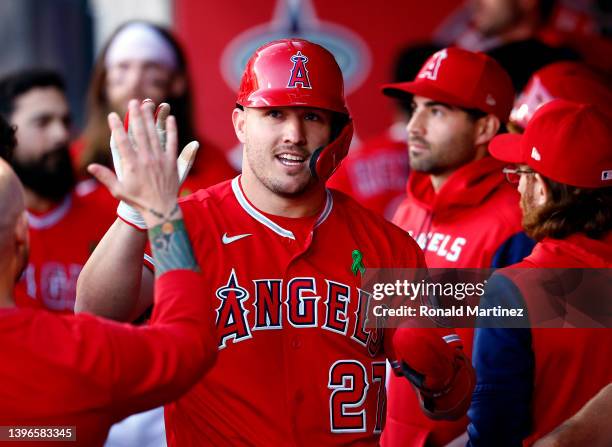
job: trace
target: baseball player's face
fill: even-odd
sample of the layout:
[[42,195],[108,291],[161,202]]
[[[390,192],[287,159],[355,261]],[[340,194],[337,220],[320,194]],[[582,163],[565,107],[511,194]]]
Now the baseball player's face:
[[465,111],[417,95],[413,99],[413,113],[407,125],[410,165],[413,170],[434,175],[441,175],[449,173],[474,160],[477,153],[475,146],[475,123]]
[[16,138],[18,143],[15,156],[18,160],[26,162],[38,160],[44,155],[57,149],[68,145],[70,136],[70,120],[68,103],[64,94],[58,89],[54,87],[44,87],[40,88],[34,88],[16,98],[14,110],[10,118],[11,124],[16,126]]
[[156,62],[132,59],[128,59],[114,64],[107,69],[106,80],[106,92],[107,98],[113,110],[123,116],[127,110],[127,105],[130,99],[136,99],[140,101],[150,97],[156,105],[182,93],[174,91],[184,85],[177,80],[177,74],[172,70]]
[[315,184],[309,169],[310,157],[316,149],[329,143],[331,136],[332,113],[326,110],[304,107],[278,107],[276,108],[247,108],[243,111],[235,109],[233,117],[235,129],[239,139],[244,145],[243,176],[253,176],[261,184],[274,193],[283,196],[298,196]]

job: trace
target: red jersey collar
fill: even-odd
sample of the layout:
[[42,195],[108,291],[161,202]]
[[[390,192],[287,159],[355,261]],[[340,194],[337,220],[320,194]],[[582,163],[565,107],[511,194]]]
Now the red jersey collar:
[[[279,235],[286,238],[294,240],[296,239],[292,231],[284,228],[267,217],[252,204],[249,201],[242,190],[242,187],[240,182],[241,174],[232,180],[231,184],[233,192],[240,206],[253,218]],[[333,198],[331,192],[326,188],[326,203],[316,220],[313,228],[316,228],[320,225],[327,219],[331,212],[333,207]]]
[[72,194],[68,194],[58,205],[47,212],[40,214],[29,210],[27,211],[28,223],[31,228],[36,229],[45,229],[53,226],[57,223],[67,214],[71,207],[72,201]]

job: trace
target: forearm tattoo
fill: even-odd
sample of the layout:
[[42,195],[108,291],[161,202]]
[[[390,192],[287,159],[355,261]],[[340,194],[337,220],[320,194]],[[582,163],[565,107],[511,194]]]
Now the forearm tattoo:
[[168,220],[148,230],[148,235],[155,263],[155,273],[156,277],[160,276],[164,273],[171,270],[190,270],[198,272],[199,267],[195,259],[190,241],[182,218],[178,219]]

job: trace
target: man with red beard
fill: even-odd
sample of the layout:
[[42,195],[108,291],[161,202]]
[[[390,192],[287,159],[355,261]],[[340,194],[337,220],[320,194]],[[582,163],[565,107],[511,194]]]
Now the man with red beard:
[[[518,166],[505,169],[509,180],[518,183],[525,231],[538,242],[531,255],[511,268],[499,271],[489,280],[482,305],[506,304],[526,306],[530,326],[482,327],[475,331],[473,362],[477,370],[477,384],[468,415],[471,420],[469,428],[470,446],[529,446],[575,413],[612,380],[612,371],[608,365],[612,356],[612,331],[604,319],[610,311],[593,311],[598,302],[609,303],[609,270],[612,266],[612,135],[608,110],[597,106],[557,99],[541,107],[528,123],[524,134],[498,136],[491,142],[490,151],[495,158]],[[596,282],[603,272],[603,288]],[[575,281],[577,271],[581,281]]]
[[15,297],[18,305],[42,307],[55,311],[72,313],[75,301],[77,278],[84,263],[115,218],[113,203],[105,199],[107,194],[92,181],[76,184],[68,151],[70,135],[70,115],[63,81],[57,73],[43,70],[29,70],[12,74],[0,80],[0,114],[15,128],[17,144],[14,153],[2,152],[0,156],[7,159],[25,187],[31,246],[30,261],[16,289]]

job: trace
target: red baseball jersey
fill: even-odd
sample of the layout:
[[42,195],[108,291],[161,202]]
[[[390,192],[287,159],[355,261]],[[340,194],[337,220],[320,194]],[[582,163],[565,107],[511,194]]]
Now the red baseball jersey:
[[240,187],[240,176],[229,182],[225,182],[181,200],[181,206],[197,259],[205,275],[205,294],[212,296],[215,303],[219,353],[215,367],[185,396],[166,407],[166,430],[170,446],[215,445],[307,446],[322,445],[376,445],[384,424],[386,366],[383,330],[368,330],[365,321],[369,296],[360,289],[361,275],[353,273],[353,251],[360,250],[364,267],[424,267],[422,251],[405,232],[367,210],[342,193],[328,191],[324,208],[313,217],[291,219],[268,215],[254,208]]
[[29,263],[15,289],[15,301],[19,307],[43,307],[53,311],[72,313],[75,305],[77,278],[83,266],[96,246],[115,219],[117,202],[111,197],[105,188],[92,179],[78,184],[74,191],[53,209],[43,214],[28,211],[30,246]]
[[206,188],[234,177],[238,173],[230,165],[225,155],[215,148],[211,146],[206,145],[198,150],[194,164],[191,169],[180,190],[179,196],[186,196],[200,189]]
[[361,146],[351,151],[340,167],[328,182],[328,186],[346,193],[365,207],[391,220],[397,208],[405,197],[406,193],[405,185],[410,171],[408,155],[406,125],[402,123],[398,123],[379,136],[363,142]]
[[4,426],[74,426],[76,441],[17,443],[29,445],[103,446],[110,425],[132,413],[146,410],[178,397],[188,389],[213,363],[217,352],[214,324],[214,312],[210,302],[196,292],[203,286],[202,275],[191,271],[182,270],[167,272],[157,280],[155,286],[155,305],[151,326],[141,327],[118,323],[85,314],[73,315],[60,315],[39,309],[15,308],[0,308],[0,342],[3,360],[0,364],[0,377],[4,385],[0,388],[0,424]]

